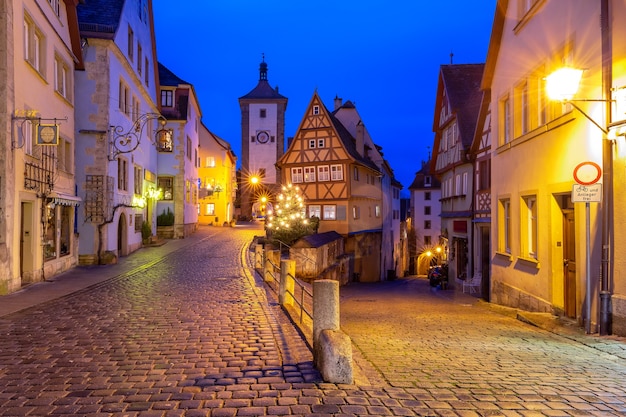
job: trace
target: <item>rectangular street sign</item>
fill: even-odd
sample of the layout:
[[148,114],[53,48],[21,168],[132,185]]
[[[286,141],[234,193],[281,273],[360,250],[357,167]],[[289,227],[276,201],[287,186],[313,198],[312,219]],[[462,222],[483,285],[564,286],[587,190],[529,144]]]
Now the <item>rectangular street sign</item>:
[[573,203],[582,202],[602,202],[602,183],[594,183],[596,184],[588,185],[574,184],[571,198]]

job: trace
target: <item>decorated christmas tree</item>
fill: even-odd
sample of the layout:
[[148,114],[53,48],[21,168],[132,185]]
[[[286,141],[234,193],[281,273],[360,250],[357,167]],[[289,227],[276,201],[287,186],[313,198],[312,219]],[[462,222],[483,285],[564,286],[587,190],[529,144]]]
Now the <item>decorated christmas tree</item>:
[[299,187],[290,184],[282,187],[282,191],[276,198],[272,211],[268,211],[266,227],[268,237],[278,240],[289,245],[291,245],[303,236],[314,233],[317,228],[319,219],[315,218],[307,219],[305,207],[305,202]]

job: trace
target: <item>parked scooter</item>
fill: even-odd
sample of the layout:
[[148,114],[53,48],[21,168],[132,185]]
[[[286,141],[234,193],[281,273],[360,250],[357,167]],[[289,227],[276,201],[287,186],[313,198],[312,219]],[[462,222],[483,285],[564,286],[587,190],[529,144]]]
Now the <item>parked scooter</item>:
[[448,267],[446,263],[442,265],[432,266],[429,270],[428,275],[430,286],[439,289],[447,289],[448,281]]

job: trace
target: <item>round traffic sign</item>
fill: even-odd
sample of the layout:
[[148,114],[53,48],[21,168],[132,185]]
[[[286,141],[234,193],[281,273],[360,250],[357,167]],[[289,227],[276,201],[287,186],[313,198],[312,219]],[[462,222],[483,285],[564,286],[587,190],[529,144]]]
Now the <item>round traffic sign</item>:
[[594,184],[598,182],[602,175],[602,170],[600,166],[596,163],[591,161],[587,161],[581,163],[576,166],[573,172],[574,179],[578,184],[583,185],[590,185]]

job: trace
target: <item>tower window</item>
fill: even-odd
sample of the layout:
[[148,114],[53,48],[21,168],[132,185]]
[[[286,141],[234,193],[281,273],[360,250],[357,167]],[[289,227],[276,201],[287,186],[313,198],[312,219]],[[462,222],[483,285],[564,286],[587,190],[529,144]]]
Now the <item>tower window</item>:
[[260,109],[260,118],[266,118],[266,109],[262,108],[264,109]]

